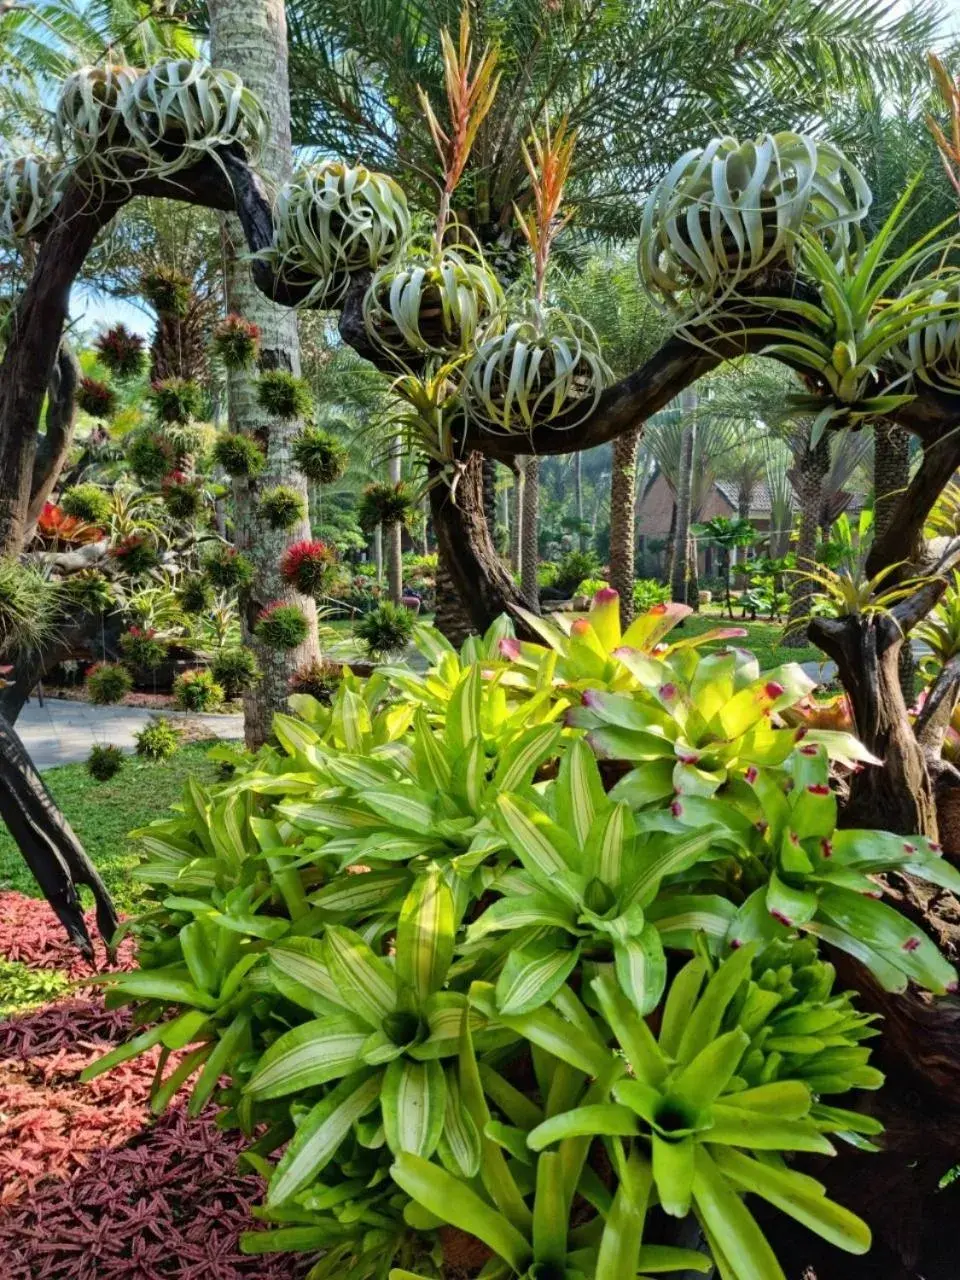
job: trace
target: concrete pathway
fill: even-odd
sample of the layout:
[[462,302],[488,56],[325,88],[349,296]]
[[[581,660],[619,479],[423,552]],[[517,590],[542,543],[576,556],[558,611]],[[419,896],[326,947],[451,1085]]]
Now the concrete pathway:
[[15,726],[36,767],[41,770],[59,765],[85,761],[93,745],[115,745],[126,751],[135,750],[134,736],[155,716],[161,713],[175,723],[201,724],[223,739],[240,739],[243,735],[243,719],[241,715],[196,715],[168,710],[158,711],[122,706],[95,706],[88,703],[46,698],[41,709],[35,696],[23,709]]

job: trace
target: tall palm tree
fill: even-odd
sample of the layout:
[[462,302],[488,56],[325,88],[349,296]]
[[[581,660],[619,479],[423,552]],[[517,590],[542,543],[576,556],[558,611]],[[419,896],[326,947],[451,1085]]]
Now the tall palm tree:
[[[291,676],[300,667],[319,659],[314,601],[298,596],[281,578],[278,565],[288,542],[310,537],[307,480],[291,465],[291,443],[301,424],[297,421],[270,416],[258,404],[254,379],[246,370],[228,373],[229,416],[232,430],[255,435],[266,447],[267,465],[261,476],[236,480],[236,543],[254,562],[256,573],[242,617],[244,643],[254,651],[264,676],[244,697],[245,733],[249,745],[258,745],[269,736],[273,713],[286,704]],[[283,182],[292,166],[287,68],[286,18],[283,0],[209,0],[211,55],[215,63],[237,73],[261,99],[271,123],[271,135],[259,165],[268,182]],[[274,305],[253,285],[242,234],[234,216],[223,217],[223,255],[227,308],[259,326],[262,336],[260,369],[285,369],[300,374],[300,356],[296,312]],[[294,650],[276,650],[260,644],[253,629],[260,610],[276,599],[295,600],[311,622],[309,637]],[[303,499],[304,515],[292,530],[274,530],[258,513],[260,493],[281,483],[295,490]]]
[[[696,392],[692,388],[684,391],[681,400],[682,423],[676,486],[673,559],[670,578],[671,598],[675,603],[687,603],[690,590],[691,553],[690,536],[692,522],[692,508],[697,425],[695,416],[696,404]],[[693,557],[695,563],[696,551],[694,546]]]
[[523,463],[522,508],[520,548],[521,591],[528,608],[539,613],[538,576],[539,548],[540,459],[530,455]]

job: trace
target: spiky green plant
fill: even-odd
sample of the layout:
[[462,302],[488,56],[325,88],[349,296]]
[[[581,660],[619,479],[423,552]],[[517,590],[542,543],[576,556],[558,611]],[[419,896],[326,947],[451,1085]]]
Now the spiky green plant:
[[241,370],[251,368],[257,360],[260,347],[260,330],[257,325],[244,319],[240,314],[229,314],[216,327],[213,334],[212,343],[214,352],[228,370]]
[[151,396],[155,414],[159,422],[167,424],[186,424],[201,411],[202,398],[199,386],[193,381],[177,377],[171,377],[166,379],[156,380],[151,384]]
[[416,618],[409,610],[390,601],[385,601],[376,608],[365,614],[355,626],[355,634],[363,643],[371,656],[379,658],[402,652],[411,641]]
[[102,527],[109,525],[112,511],[112,500],[108,491],[93,483],[81,483],[65,490],[60,499],[60,506],[66,514],[88,523]]
[[99,782],[106,782],[115,776],[123,766],[124,758],[122,750],[114,745],[94,745],[91,750],[86,763],[87,770],[94,779]]
[[266,458],[262,448],[251,436],[233,433],[219,436],[214,446],[213,460],[231,477],[240,477],[255,476],[261,473],[266,463]]
[[179,606],[183,613],[189,615],[196,615],[205,613],[213,604],[213,592],[211,584],[207,578],[202,575],[195,575],[184,578],[177,591],[177,598]]
[[211,552],[203,562],[203,573],[216,588],[226,590],[243,590],[249,586],[253,580],[255,569],[251,560],[231,546],[221,545]]
[[309,384],[304,380],[285,370],[270,370],[261,374],[256,383],[257,398],[261,408],[272,416],[288,420],[300,418],[308,418],[312,413],[313,399]]
[[269,605],[261,611],[257,618],[254,629],[256,635],[266,647],[280,650],[288,650],[296,648],[307,639],[310,629],[308,618],[299,606],[279,601]]
[[146,759],[157,762],[163,762],[172,757],[180,746],[181,732],[163,716],[154,719],[135,736],[136,753]]
[[395,484],[379,482],[367,486],[362,492],[358,508],[358,521],[362,529],[374,530],[378,525],[407,524],[413,517],[415,510],[414,497],[408,485],[401,481]]
[[173,690],[175,704],[180,710],[196,712],[212,712],[218,710],[223,703],[225,696],[224,689],[211,671],[199,669],[185,671],[175,678]]
[[109,705],[119,703],[132,690],[133,684],[132,676],[126,667],[119,663],[100,662],[90,668],[86,674],[85,687],[89,701],[96,705]]
[[318,427],[309,427],[299,432],[292,442],[292,455],[297,468],[314,484],[331,485],[341,478],[345,472],[349,461],[348,449],[336,436]]
[[49,644],[57,633],[64,593],[60,585],[47,576],[38,568],[22,564],[12,558],[0,558],[0,659],[8,660],[19,654],[39,651]]
[[238,647],[221,650],[214,655],[210,668],[213,678],[223,689],[226,697],[232,700],[240,696],[244,691],[253,687],[262,676],[254,655],[249,648]]
[[295,527],[306,515],[306,504],[302,495],[296,490],[288,486],[279,485],[267,490],[261,495],[258,505],[259,513],[271,528],[279,530],[288,530]]

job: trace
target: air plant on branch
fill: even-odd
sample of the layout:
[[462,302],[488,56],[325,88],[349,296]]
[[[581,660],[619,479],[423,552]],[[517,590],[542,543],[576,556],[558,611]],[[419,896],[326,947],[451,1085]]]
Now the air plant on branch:
[[390,176],[337,160],[303,170],[279,191],[274,213],[274,241],[265,254],[279,278],[289,284],[310,286],[305,305],[335,307],[341,302],[355,272],[376,269],[391,259],[410,232],[410,220],[405,193]]
[[63,83],[57,104],[54,122],[54,135],[58,148],[67,156],[72,156],[100,171],[115,168],[114,161],[121,154],[130,154],[130,136],[119,108],[120,95],[143,74],[141,70],[120,64],[107,63],[101,66],[82,67],[67,76]]
[[686,152],[656,186],[645,203],[638,259],[641,276],[649,292],[672,304],[676,295],[691,292],[700,299],[713,299],[732,290],[747,277],[778,262],[793,264],[802,231],[810,232],[821,240],[830,259],[838,260],[847,248],[851,225],[862,220],[870,207],[871,194],[863,174],[834,146],[790,131],[765,135],[742,144],[732,137],[714,138],[707,146]]
[[50,160],[40,155],[24,155],[0,160],[0,244],[16,246],[28,239],[52,214],[62,195],[61,187]]
[[533,134],[532,148],[522,147],[531,182],[532,204],[526,211],[513,207],[534,259],[535,294],[527,314],[511,322],[504,333],[485,338],[467,363],[464,380],[467,411],[480,425],[503,432],[527,431],[562,414],[569,414],[569,426],[575,426],[591,413],[610,376],[591,328],[580,318],[545,306],[546,275],[552,243],[570,218],[560,216],[563,194],[571,165],[576,136],[564,119],[552,134],[546,120],[543,137]]
[[260,344],[260,327],[239,315],[231,312],[216,327],[213,334],[212,343],[214,352],[227,370],[235,371],[249,369],[258,359]]
[[461,179],[479,129],[493,104],[499,84],[496,47],[486,46],[474,70],[469,14],[463,9],[457,46],[446,28],[441,32],[446,88],[450,122],[449,132],[443,129],[425,92],[418,87],[420,101],[441,162],[444,179],[432,243],[378,270],[363,301],[364,322],[371,340],[401,360],[405,352],[444,356],[467,350],[482,324],[494,316],[502,303],[502,289],[479,251],[465,244],[452,248],[444,244],[451,216],[451,199]]
[[292,442],[291,451],[296,466],[306,478],[314,483],[328,485],[337,482],[346,471],[349,461],[349,454],[345,445],[334,435],[318,427],[308,427],[299,432]]
[[[773,309],[777,317],[751,325],[745,332],[770,335],[771,341],[762,351],[801,371],[812,389],[810,394],[789,397],[793,409],[814,415],[810,448],[814,448],[829,424],[858,426],[864,419],[892,412],[914,397],[902,387],[915,374],[922,376],[927,352],[936,357],[936,333],[960,318],[960,271],[937,265],[935,276],[920,278],[932,259],[941,262],[954,241],[943,238],[947,221],[926,232],[895,258],[886,257],[887,250],[908,219],[907,207],[919,179],[911,181],[881,228],[860,253],[837,264],[814,233],[801,232],[798,272],[816,287],[817,301],[798,296],[752,297],[752,308]],[[884,377],[884,366],[900,366],[900,377]]]
[[144,361],[144,339],[138,334],[131,332],[123,323],[118,323],[101,334],[94,343],[98,359],[112,374],[121,379],[134,378],[142,372]]
[[269,123],[261,103],[236,74],[191,60],[169,59],[156,63],[133,82],[122,87],[116,108],[136,150],[148,161],[151,169],[160,174],[169,174],[192,165],[224,146],[240,142],[251,159],[256,160],[268,136]]

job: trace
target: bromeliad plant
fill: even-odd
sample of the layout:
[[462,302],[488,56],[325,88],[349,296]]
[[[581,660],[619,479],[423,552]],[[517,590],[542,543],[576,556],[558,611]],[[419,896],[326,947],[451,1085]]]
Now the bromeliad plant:
[[534,133],[530,147],[521,148],[530,179],[533,207],[526,212],[513,208],[534,259],[534,296],[526,316],[511,322],[503,333],[487,337],[477,346],[464,371],[464,404],[470,416],[484,427],[501,432],[530,432],[538,425],[565,414],[571,428],[590,415],[611,375],[601,357],[596,336],[583,319],[545,306],[546,276],[552,243],[570,217],[560,217],[564,190],[572,161],[576,135],[563,119],[552,134],[547,119],[542,137]]
[[486,46],[474,68],[469,12],[463,8],[457,45],[445,28],[441,33],[449,125],[443,128],[426,94],[419,88],[420,101],[441,163],[443,180],[434,235],[428,246],[410,246],[392,263],[378,269],[365,296],[362,310],[369,339],[404,364],[405,353],[444,358],[468,352],[481,327],[489,323],[503,304],[503,293],[497,277],[487,266],[481,253],[466,243],[453,248],[444,243],[451,215],[451,200],[461,180],[478,133],[495,100],[499,82],[496,47]]
[[645,204],[639,252],[640,273],[649,292],[674,305],[677,296],[690,293],[709,305],[758,273],[777,264],[793,264],[804,231],[816,236],[831,261],[842,258],[849,242],[850,229],[865,218],[873,198],[861,172],[836,147],[801,134],[782,132],[741,144],[732,137],[719,138],[682,156],[655,188]]
[[51,161],[39,154],[5,158],[0,164],[0,243],[16,248],[28,240],[54,212],[62,193]]
[[[266,1231],[250,1237],[250,1250],[324,1249],[319,1276],[430,1276],[457,1265],[457,1246],[494,1251],[488,1275],[601,1279],[717,1265],[726,1280],[781,1280],[783,1273],[745,1200],[758,1195],[852,1253],[868,1247],[868,1229],[789,1164],[794,1152],[833,1153],[828,1134],[870,1150],[879,1126],[830,1096],[880,1086],[868,1044],[876,1029],[817,952],[822,941],[848,948],[888,985],[914,979],[936,993],[954,985],[955,973],[911,924],[877,898],[886,868],[952,887],[957,875],[925,841],[836,829],[833,772],[866,756],[846,734],[799,734],[780,720],[808,685],[778,673],[761,675],[747,654],[662,646],[671,614],[661,608],[621,637],[614,599],[601,599],[588,624],[602,657],[591,715],[610,717],[590,730],[658,744],[670,765],[667,795],[643,781],[661,760],[623,759],[627,774],[609,794],[587,736],[564,715],[590,684],[565,633],[527,669],[499,652],[511,629],[505,620],[458,652],[422,624],[415,631],[429,669],[382,668],[365,681],[346,671],[324,702],[300,692],[274,723],[275,743],[252,753],[222,744],[212,752],[228,772],[207,788],[190,779],[179,812],[137,833],[148,858],[134,873],[151,898],[130,928],[137,938],[139,969],[104,976],[112,1002],[136,1002],[141,1031],[104,1063],[162,1046],[153,1106],[159,1111],[189,1082],[193,1114],[212,1100],[250,1139],[246,1158],[267,1180]],[[708,1246],[699,1254],[651,1244],[688,1213],[697,1217]],[[704,755],[698,768],[676,754],[682,734]],[[563,683],[553,678],[559,661],[572,663]],[[664,668],[677,688],[663,698]]]

